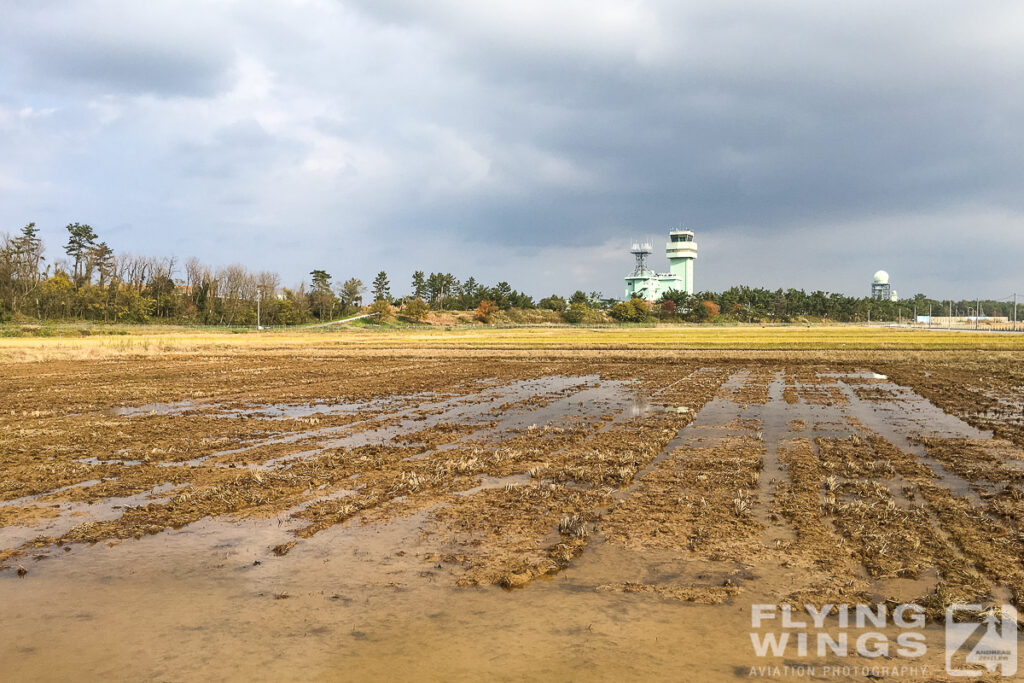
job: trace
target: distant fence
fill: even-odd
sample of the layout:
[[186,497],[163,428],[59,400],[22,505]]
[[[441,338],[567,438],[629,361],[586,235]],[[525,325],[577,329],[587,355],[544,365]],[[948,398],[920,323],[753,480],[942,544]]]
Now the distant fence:
[[1015,325],[1011,322],[1009,323],[983,324],[975,325],[970,323],[962,324],[940,324],[936,323],[928,324],[905,324],[899,327],[941,331],[963,331],[1020,333],[1024,333],[1024,322],[1019,322]]

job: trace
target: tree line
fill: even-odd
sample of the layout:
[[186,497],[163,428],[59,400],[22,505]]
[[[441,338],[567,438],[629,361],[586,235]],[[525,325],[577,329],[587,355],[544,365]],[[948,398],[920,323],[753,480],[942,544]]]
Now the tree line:
[[870,297],[855,297],[818,290],[808,293],[802,289],[770,289],[736,286],[721,292],[701,292],[691,295],[673,290],[653,304],[636,299],[616,304],[611,309],[611,316],[621,321],[640,322],[655,319],[682,319],[692,322],[702,322],[710,320],[745,322],[790,322],[806,319],[837,322],[912,321],[915,315],[954,316],[978,315],[1013,318],[1013,301],[978,300],[940,301],[918,293],[913,298],[896,301],[875,299]]
[[[895,301],[874,299],[870,297],[852,297],[818,290],[808,293],[801,289],[771,290],[741,286],[731,288],[720,293],[701,293],[698,298],[716,303],[722,314],[728,314],[740,321],[756,321],[771,320],[786,322],[806,317],[843,322],[892,321],[912,319],[916,315],[948,316],[951,305],[954,316],[977,315],[978,302],[974,300],[944,301],[933,299],[919,293],[910,298]],[[1013,318],[1013,301],[980,300],[981,315]]]
[[398,306],[406,319],[423,320],[430,311],[475,310],[477,318],[488,323],[496,311],[538,308],[557,312],[568,323],[597,322],[607,316],[624,323],[659,320],[765,322],[786,322],[810,318],[840,322],[893,321],[918,315],[978,315],[1014,317],[1012,301],[938,301],[921,294],[897,302],[818,291],[733,287],[722,292],[670,292],[657,302],[607,300],[598,292],[577,291],[567,298],[554,294],[537,301],[503,281],[491,287],[471,277],[461,281],[450,273],[414,271],[406,295],[395,296],[387,272],[379,272],[368,288],[358,278],[338,279],[322,268],[310,271],[310,282],[284,288],[276,272],[250,270],[239,264],[213,268],[192,257],[181,265],[173,258],[155,258],[116,253],[88,224],[69,223],[63,258],[50,263],[36,224],[30,223],[14,236],[0,233],[0,319],[71,319],[135,323],[159,321],[216,325],[290,325],[341,319],[368,309],[389,318]]
[[239,264],[213,268],[192,257],[181,265],[173,258],[155,258],[115,253],[88,224],[73,223],[66,226],[68,237],[62,253],[67,257],[48,263],[38,228],[31,222],[15,235],[0,234],[0,319],[11,318],[87,320],[134,323],[160,321],[218,325],[291,325],[334,320],[359,313],[367,303],[378,307],[409,306],[411,316],[421,320],[429,310],[470,310],[487,300],[498,310],[536,308],[533,298],[503,282],[490,287],[469,276],[464,282],[449,273],[413,273],[410,296],[394,297],[387,272],[381,271],[372,282],[367,300],[367,288],[358,277],[337,281],[324,268],[311,270],[309,284],[304,282],[293,288],[282,287],[279,275],[269,271],[254,272]]

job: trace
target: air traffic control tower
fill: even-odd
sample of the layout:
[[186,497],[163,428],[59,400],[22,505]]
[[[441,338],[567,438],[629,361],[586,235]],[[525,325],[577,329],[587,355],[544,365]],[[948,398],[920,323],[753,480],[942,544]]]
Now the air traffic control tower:
[[646,258],[652,252],[650,243],[635,243],[631,249],[636,261],[634,271],[626,277],[626,300],[636,297],[655,302],[667,291],[674,290],[693,294],[694,289],[693,276],[693,263],[697,256],[697,244],[694,240],[694,231],[684,229],[670,231],[667,246],[667,254],[670,266],[669,273],[657,273],[647,267]]
[[670,274],[682,281],[682,287],[678,287],[690,295],[694,292],[693,270],[694,262],[697,257],[697,245],[694,241],[694,234],[692,230],[674,230],[669,233],[669,241],[667,245],[667,254],[670,266]]

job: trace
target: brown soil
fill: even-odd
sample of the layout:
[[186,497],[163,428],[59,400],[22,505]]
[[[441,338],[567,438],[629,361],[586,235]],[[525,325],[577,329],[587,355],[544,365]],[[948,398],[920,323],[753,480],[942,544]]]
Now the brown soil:
[[399,551],[430,583],[518,588],[565,573],[587,557],[631,556],[630,564],[604,564],[587,590],[628,600],[666,600],[722,606],[766,599],[818,604],[916,600],[936,619],[950,602],[1009,600],[1024,610],[1024,423],[1020,420],[1024,362],[1009,354],[832,352],[656,354],[540,352],[516,354],[410,352],[388,356],[361,352],[303,350],[157,358],[21,363],[0,367],[0,569],[9,577],[30,558],[73,565],[78,547],[153,536],[185,534],[214,517],[281,529],[259,561],[286,565],[321,536],[418,519],[415,540]]

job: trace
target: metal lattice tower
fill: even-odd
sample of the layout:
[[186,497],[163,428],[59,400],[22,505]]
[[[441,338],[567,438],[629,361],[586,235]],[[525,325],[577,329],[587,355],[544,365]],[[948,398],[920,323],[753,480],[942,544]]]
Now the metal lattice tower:
[[631,252],[634,255],[636,263],[633,275],[640,275],[648,271],[647,262],[647,257],[652,253],[653,247],[652,243],[648,242],[633,242]]

